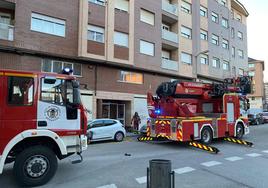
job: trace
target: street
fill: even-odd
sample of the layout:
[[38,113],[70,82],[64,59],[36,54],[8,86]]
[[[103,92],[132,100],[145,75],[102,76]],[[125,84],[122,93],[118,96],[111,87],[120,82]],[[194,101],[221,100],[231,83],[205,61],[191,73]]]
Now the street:
[[[244,139],[255,143],[253,148],[246,147],[223,141],[217,141],[212,144],[220,150],[219,155],[211,154],[201,150],[174,143],[145,143],[137,142],[135,137],[128,137],[125,141],[120,143],[110,142],[103,142],[90,144],[87,151],[83,153],[84,159],[83,163],[74,165],[70,163],[70,158],[59,162],[58,170],[55,176],[44,188],[51,187],[64,188],[68,187],[91,188],[146,188],[146,169],[151,159],[166,159],[172,161],[172,168],[175,172],[175,177],[176,187],[202,187],[206,188],[211,187],[268,187],[268,145],[267,141],[268,131],[268,125],[251,126],[249,135]],[[3,175],[0,176],[1,187],[11,188],[16,186],[12,172],[12,165],[5,166]]]

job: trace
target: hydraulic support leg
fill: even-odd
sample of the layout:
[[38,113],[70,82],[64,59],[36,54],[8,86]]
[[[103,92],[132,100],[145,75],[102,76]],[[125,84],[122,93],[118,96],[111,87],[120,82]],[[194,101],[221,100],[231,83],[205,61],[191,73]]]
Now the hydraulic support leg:
[[211,153],[212,153],[216,154],[220,152],[220,150],[215,147],[211,146],[209,146],[196,142],[193,141],[189,142],[189,145],[196,148],[207,151]]
[[252,147],[255,145],[251,142],[250,142],[238,139],[234,138],[224,138],[224,140],[229,142],[241,145],[250,146],[248,147]]

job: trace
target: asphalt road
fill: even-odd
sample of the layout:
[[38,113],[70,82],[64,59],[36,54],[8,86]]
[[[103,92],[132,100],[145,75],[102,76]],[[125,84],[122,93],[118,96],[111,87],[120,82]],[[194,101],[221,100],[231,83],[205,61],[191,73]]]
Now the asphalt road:
[[[145,143],[137,142],[135,138],[127,138],[127,140],[121,143],[110,142],[106,142],[90,144],[88,150],[83,153],[84,159],[83,163],[74,165],[70,163],[68,158],[59,162],[58,170],[54,178],[46,185],[42,188],[76,188],[146,188],[146,169],[151,159],[164,159],[171,160],[172,164],[172,168],[175,172],[175,177],[176,187],[190,187],[201,188],[230,187],[234,188],[239,187],[258,187],[268,188],[268,124],[255,126],[250,127],[250,134],[244,139],[255,143],[253,148],[238,145],[224,141],[215,141],[212,145],[218,148],[221,152],[217,155],[208,153],[204,151],[174,143]],[[7,188],[16,187],[12,173],[12,165],[5,167],[4,174],[0,176],[0,187]],[[131,154],[131,156],[125,156],[125,153]]]

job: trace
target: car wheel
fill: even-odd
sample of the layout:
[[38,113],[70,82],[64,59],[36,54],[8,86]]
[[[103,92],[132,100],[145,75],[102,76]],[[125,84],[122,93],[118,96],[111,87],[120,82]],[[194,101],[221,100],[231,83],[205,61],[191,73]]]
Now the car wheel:
[[210,144],[212,140],[212,136],[213,137],[211,129],[209,127],[205,127],[205,129],[204,127],[201,133],[201,142],[204,144]]
[[58,164],[57,159],[55,154],[50,148],[43,146],[37,145],[39,146],[34,146],[27,148],[19,154],[16,158],[14,166],[13,171],[15,178],[20,185],[23,186],[40,186],[45,184],[46,183],[54,176],[57,169]]
[[236,138],[238,139],[242,139],[242,138],[244,134],[244,129],[242,125],[241,124],[237,124],[236,131]]
[[122,142],[124,138],[124,134],[121,132],[117,132],[114,137],[114,140],[117,142]]

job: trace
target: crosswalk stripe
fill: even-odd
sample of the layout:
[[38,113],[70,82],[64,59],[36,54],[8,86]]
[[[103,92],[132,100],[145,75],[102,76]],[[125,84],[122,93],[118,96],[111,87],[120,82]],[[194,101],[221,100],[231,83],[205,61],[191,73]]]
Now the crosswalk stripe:
[[243,158],[235,156],[233,157],[229,157],[224,159],[232,162],[236,161],[244,159]]
[[114,184],[109,184],[111,185],[106,185],[98,187],[96,188],[116,188],[118,187]]
[[196,169],[189,167],[184,167],[182,168],[174,169],[174,172],[178,174],[182,174],[194,171]]
[[251,154],[246,154],[246,156],[253,157],[258,157],[262,155],[263,154],[255,153],[249,153]]
[[136,178],[136,180],[139,184],[143,184],[147,182],[147,176],[143,176],[143,177]]
[[261,152],[265,153],[268,153],[268,150],[264,150]]
[[222,164],[221,162],[215,161],[208,161],[210,162],[201,163],[201,165],[208,167],[210,167]]

